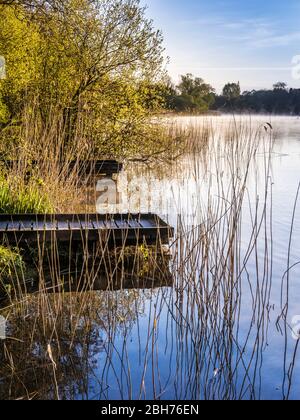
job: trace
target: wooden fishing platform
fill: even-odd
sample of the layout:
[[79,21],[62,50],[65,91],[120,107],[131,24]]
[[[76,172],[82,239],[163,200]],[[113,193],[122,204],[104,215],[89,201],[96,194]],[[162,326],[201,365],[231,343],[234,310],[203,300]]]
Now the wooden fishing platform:
[[[78,173],[79,176],[92,175],[104,175],[111,176],[118,173],[122,171],[123,168],[123,164],[115,160],[72,160],[74,161],[64,162],[63,161],[59,163],[60,169],[62,172],[65,168],[70,173],[74,171]],[[1,160],[0,162],[8,169],[10,170],[14,168],[26,168],[30,167],[35,168],[39,166],[44,166],[52,163],[45,161],[31,160],[27,162],[26,161],[12,160]]]
[[148,245],[163,244],[168,244],[170,240],[174,235],[174,229],[156,215],[152,214],[138,214],[134,215],[128,214],[101,215],[97,214],[74,214],[70,215],[64,214],[58,214],[56,215],[0,215],[0,243],[18,247],[25,244],[33,246],[43,243],[51,243],[56,241],[58,244],[63,243],[100,243],[105,246],[126,246],[147,243]]
[[117,174],[123,170],[123,164],[114,160],[100,160],[96,161],[71,161],[69,165],[69,171],[74,171],[78,170],[80,175],[86,175],[90,174],[99,175],[105,175],[109,176]]

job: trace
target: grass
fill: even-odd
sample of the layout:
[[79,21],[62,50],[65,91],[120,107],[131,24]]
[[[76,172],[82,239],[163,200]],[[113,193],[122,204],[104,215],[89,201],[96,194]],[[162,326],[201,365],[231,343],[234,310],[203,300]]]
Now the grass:
[[24,264],[22,258],[19,253],[16,250],[12,249],[2,246],[0,246],[0,278],[6,278],[12,275],[14,273],[12,272],[21,271],[23,268]]
[[34,182],[25,183],[24,181],[17,178],[7,180],[5,177],[1,177],[0,182],[0,214],[38,214],[53,213],[54,208],[51,202],[50,198],[38,183]]
[[25,269],[25,265],[21,255],[17,249],[13,249],[1,245],[0,248],[0,304],[3,299],[6,299],[11,296],[12,292],[15,288],[14,282],[18,283],[20,278]]

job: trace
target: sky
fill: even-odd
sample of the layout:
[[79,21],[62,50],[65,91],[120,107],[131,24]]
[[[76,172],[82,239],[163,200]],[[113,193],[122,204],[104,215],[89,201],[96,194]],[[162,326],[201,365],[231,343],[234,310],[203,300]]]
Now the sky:
[[299,71],[295,73],[295,66],[292,62],[300,63],[300,0],[167,0],[142,0],[148,5],[147,15],[153,19],[155,27],[162,30],[165,41],[166,54],[169,58],[168,71],[174,82],[178,82],[180,74],[190,73],[203,78],[220,92],[226,82],[240,82],[242,90],[270,88],[278,81],[284,81],[291,87],[300,88],[300,65]]

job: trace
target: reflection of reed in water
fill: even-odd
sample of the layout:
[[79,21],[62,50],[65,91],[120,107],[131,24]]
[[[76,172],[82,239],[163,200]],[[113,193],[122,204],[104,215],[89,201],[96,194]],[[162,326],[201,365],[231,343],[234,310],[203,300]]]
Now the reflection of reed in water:
[[[89,258],[89,253],[81,253],[63,269],[61,260],[55,258],[55,250],[42,255],[49,263],[36,265],[40,287],[37,293],[22,296],[18,303],[14,301],[2,312],[9,320],[9,335],[14,338],[1,343],[0,394],[2,398],[11,398],[158,399],[259,399],[265,395],[266,372],[264,368],[270,341],[275,334],[274,329],[277,314],[274,308],[274,257],[273,196],[271,156],[272,139],[262,126],[256,133],[234,123],[224,138],[211,138],[207,145],[207,133],[202,134],[203,144],[197,144],[197,134],[191,140],[189,155],[191,164],[183,174],[178,162],[178,178],[189,175],[193,177],[201,192],[188,218],[183,211],[179,217],[170,215],[177,222],[176,237],[170,248],[170,256],[164,256],[162,261],[159,253],[136,247],[127,269],[125,250],[116,250],[109,255],[104,252]],[[288,336],[283,336],[289,343],[285,357],[285,398],[289,397],[295,375],[294,364],[298,346],[291,348]],[[103,288],[95,285],[103,272],[106,291],[90,292],[92,288]],[[289,316],[284,312],[278,323],[283,332]],[[288,290],[286,275],[283,281],[283,290]],[[178,209],[184,209],[184,203],[178,202]],[[261,152],[262,160],[258,162],[257,151]],[[131,283],[143,287],[131,289]],[[286,309],[286,295],[281,306]],[[51,293],[59,285],[58,293]],[[64,290],[75,290],[71,294]]]
[[162,250],[159,254],[157,247],[148,247],[144,245],[131,248],[118,248],[113,251],[97,249],[87,255],[81,252],[74,254],[69,266],[63,255],[59,253],[57,261],[52,260],[52,266],[60,267],[60,272],[51,272],[48,264],[39,263],[39,271],[33,271],[35,278],[31,278],[30,282],[15,285],[15,294],[19,301],[14,301],[12,295],[5,302],[7,306],[3,312],[8,319],[8,338],[6,342],[0,342],[0,399],[31,398],[68,398],[87,397],[90,391],[89,374],[93,375],[95,357],[101,353],[105,354],[108,343],[120,332],[129,331],[136,321],[138,314],[144,313],[143,302],[151,293],[150,289],[165,287],[172,287],[173,278],[170,273],[170,254]]
[[[0,399],[63,399],[86,398],[90,397],[90,375],[93,376],[97,358],[101,353],[105,353],[106,344],[112,335],[126,328],[136,320],[136,311],[141,309],[141,299],[136,291],[132,291],[92,293],[69,295],[64,298],[57,294],[45,295],[41,293],[29,299],[25,307],[20,304],[19,313],[8,314],[10,321],[8,331],[10,337],[18,337],[18,339],[12,338],[0,343]],[[38,307],[43,311],[41,318],[37,312]]]
[[146,244],[129,247],[125,246],[116,248],[112,250],[106,247],[101,243],[96,244],[84,243],[78,245],[78,243],[60,244],[56,241],[48,245],[44,244],[43,252],[32,249],[33,255],[27,250],[24,255],[25,263],[23,272],[18,269],[14,270],[0,282],[0,295],[2,299],[2,306],[8,302],[15,303],[14,299],[26,299],[26,294],[44,291],[57,293],[64,292],[113,291],[128,289],[148,289],[156,287],[172,286],[172,278],[169,267],[171,257],[167,248],[162,245],[150,246]]

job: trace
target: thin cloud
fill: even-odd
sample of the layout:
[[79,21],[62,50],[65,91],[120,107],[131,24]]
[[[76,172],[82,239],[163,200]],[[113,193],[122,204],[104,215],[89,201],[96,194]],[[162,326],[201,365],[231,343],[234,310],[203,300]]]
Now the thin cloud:
[[226,22],[224,18],[215,16],[210,16],[208,17],[202,18],[188,19],[180,20],[180,21],[176,23],[182,26],[221,26],[225,24],[226,24]]
[[278,35],[274,34],[274,35],[259,39],[254,39],[251,41],[251,45],[258,48],[266,48],[277,47],[290,46],[297,43],[298,44],[300,40],[300,31],[296,32],[295,32]]
[[217,38],[232,41],[244,42],[246,47],[262,48],[266,48],[290,46],[294,44],[299,44],[300,38],[300,31],[289,32],[285,33],[280,33],[277,26],[282,25],[282,22],[269,21],[265,19],[246,19],[239,21],[229,21],[220,23],[219,25],[223,30],[218,31]]

